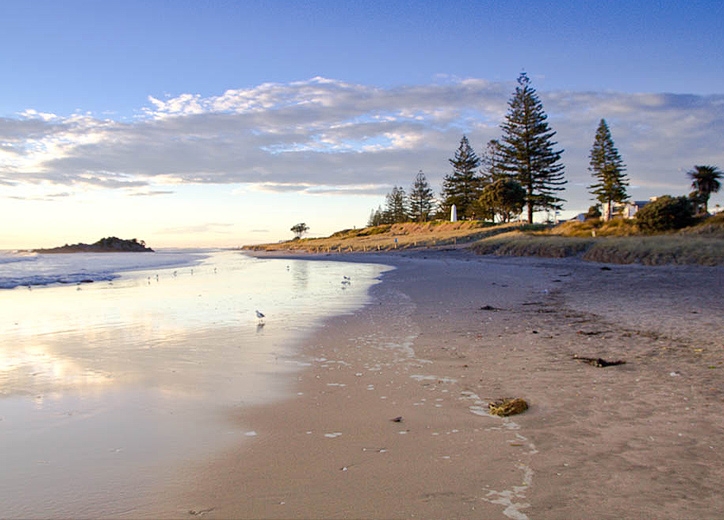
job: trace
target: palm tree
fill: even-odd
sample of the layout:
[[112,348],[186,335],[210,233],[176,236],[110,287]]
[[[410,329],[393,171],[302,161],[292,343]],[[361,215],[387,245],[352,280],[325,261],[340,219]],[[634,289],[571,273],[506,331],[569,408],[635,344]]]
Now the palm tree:
[[708,214],[708,201],[711,193],[717,193],[721,187],[720,179],[724,178],[724,174],[715,166],[702,166],[698,165],[686,174],[692,179],[692,187],[696,192],[700,201],[703,205],[703,213]]

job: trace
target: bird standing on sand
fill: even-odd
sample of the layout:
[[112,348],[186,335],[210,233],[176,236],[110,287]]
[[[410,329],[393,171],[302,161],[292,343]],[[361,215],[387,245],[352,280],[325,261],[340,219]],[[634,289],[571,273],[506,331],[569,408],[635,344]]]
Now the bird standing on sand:
[[259,323],[263,323],[263,321],[265,317],[265,315],[258,310],[256,310],[256,316],[259,321]]

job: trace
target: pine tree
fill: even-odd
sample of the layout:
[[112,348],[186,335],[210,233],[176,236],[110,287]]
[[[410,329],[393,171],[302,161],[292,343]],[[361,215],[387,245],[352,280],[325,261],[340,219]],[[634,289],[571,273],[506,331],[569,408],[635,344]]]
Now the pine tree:
[[402,223],[408,221],[407,197],[403,188],[402,187],[394,186],[391,192],[387,194],[386,199],[385,217],[386,223]]
[[481,158],[481,173],[484,186],[488,185],[498,180],[508,178],[510,177],[509,173],[502,169],[502,159],[501,146],[499,141],[495,139],[488,141],[485,151]]
[[601,118],[590,153],[590,165],[589,169],[598,182],[588,187],[590,191],[606,210],[604,214],[605,220],[610,220],[613,214],[613,204],[625,201],[628,197],[626,189],[628,185],[628,180],[625,173],[626,169],[619,153],[615,146],[608,126],[605,120]]
[[526,191],[525,203],[527,207],[528,222],[533,223],[533,214],[537,209],[552,210],[562,209],[563,200],[554,194],[563,190],[566,182],[564,178],[564,167],[559,161],[564,150],[554,151],[554,147],[557,143],[552,140],[556,133],[549,128],[546,114],[525,72],[518,77],[518,86],[508,104],[509,108],[506,116],[506,120],[501,126],[503,134],[500,144],[501,169],[514,177]]
[[372,227],[377,226],[384,224],[385,215],[380,205],[376,210],[372,210],[369,218],[367,224],[368,227]]
[[448,160],[453,168],[453,173],[445,176],[442,187],[443,212],[448,214],[453,204],[456,205],[458,215],[462,218],[475,218],[475,204],[480,194],[481,186],[481,179],[477,171],[480,165],[480,159],[469,144],[467,137],[463,136],[453,158]]
[[419,222],[424,222],[428,220],[433,210],[434,202],[434,193],[423,172],[420,170],[417,175],[408,197],[409,203],[409,216],[411,220]]

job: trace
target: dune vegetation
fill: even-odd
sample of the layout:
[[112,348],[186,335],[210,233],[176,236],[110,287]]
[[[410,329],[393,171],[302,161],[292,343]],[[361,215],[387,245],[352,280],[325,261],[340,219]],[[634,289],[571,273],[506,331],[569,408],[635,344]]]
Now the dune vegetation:
[[428,248],[469,248],[479,254],[560,258],[576,256],[588,261],[621,264],[639,263],[645,265],[683,264],[724,265],[724,214],[719,214],[682,230],[653,234],[643,233],[633,220],[616,219],[606,222],[595,220],[583,222],[570,221],[554,226],[522,224],[518,223],[494,224],[477,221],[409,223],[384,225],[340,231],[324,238],[301,238],[273,244],[266,244],[244,247],[253,250],[321,253],[368,252]]

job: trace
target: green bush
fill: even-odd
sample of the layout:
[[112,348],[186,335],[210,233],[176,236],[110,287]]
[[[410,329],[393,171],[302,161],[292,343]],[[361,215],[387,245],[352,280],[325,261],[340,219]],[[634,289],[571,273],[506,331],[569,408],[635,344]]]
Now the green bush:
[[694,209],[690,200],[686,197],[672,197],[667,195],[660,197],[654,201],[649,203],[637,212],[636,216],[636,220],[642,231],[649,232],[659,232],[680,229],[691,225],[694,221]]

